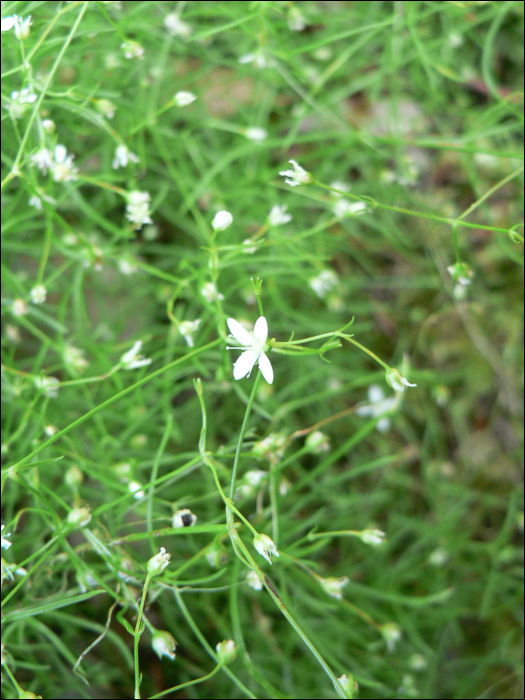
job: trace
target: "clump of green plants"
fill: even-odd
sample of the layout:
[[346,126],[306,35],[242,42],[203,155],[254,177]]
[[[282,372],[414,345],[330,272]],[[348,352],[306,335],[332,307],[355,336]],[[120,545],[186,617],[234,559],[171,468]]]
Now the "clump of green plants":
[[355,3],[273,2],[6,2],[2,9],[3,128],[2,423],[2,696],[328,698],[523,696],[521,607],[523,514],[520,462],[522,443],[522,64],[523,4],[515,2]]

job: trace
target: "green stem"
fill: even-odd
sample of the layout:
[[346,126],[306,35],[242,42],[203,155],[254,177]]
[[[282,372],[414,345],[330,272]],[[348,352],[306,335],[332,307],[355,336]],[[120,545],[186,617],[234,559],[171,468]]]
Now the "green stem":
[[233,502],[240,454],[242,447],[243,439],[246,429],[251,410],[259,383],[260,382],[261,374],[260,370],[259,370],[255,379],[250,397],[246,409],[244,418],[239,436],[233,467],[230,489],[230,498]]
[[144,585],[142,596],[138,612],[137,621],[134,634],[134,655],[135,677],[135,691],[134,698],[140,698],[140,677],[139,666],[138,647],[141,635],[144,628],[142,618],[143,611],[148,587],[151,579],[151,573],[148,572]]

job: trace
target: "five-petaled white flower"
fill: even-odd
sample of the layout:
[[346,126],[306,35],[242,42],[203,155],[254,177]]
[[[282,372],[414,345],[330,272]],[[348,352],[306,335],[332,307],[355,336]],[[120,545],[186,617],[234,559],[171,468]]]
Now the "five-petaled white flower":
[[288,162],[292,164],[293,169],[285,171],[280,171],[280,175],[285,177],[285,183],[293,187],[302,184],[307,184],[311,182],[311,175],[306,171],[294,160],[290,159]]
[[242,347],[227,347],[227,349],[239,349],[244,351],[234,364],[233,374],[235,379],[238,380],[250,374],[253,366],[257,363],[266,381],[270,384],[273,382],[273,370],[270,362],[265,352],[265,345],[268,334],[268,325],[265,317],[261,315],[255,324],[253,334],[248,331],[238,322],[230,317],[226,320],[232,336],[240,343]]

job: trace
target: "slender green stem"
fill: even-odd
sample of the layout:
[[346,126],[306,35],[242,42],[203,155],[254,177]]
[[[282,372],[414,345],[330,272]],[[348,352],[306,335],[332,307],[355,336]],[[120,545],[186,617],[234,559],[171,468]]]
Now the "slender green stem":
[[144,585],[142,596],[138,612],[138,615],[134,633],[134,655],[135,677],[135,691],[134,698],[140,698],[140,675],[139,664],[138,647],[141,635],[144,628],[142,617],[147,591],[152,575],[148,571]]
[[240,432],[233,466],[230,489],[230,498],[233,502],[240,454],[242,448],[243,440],[251,410],[259,383],[260,382],[261,374],[260,370],[259,370],[255,379],[250,397],[246,409]]

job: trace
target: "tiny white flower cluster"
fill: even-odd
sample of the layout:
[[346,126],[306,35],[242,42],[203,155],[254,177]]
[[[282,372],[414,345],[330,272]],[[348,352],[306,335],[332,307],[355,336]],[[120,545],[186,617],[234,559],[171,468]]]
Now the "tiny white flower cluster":
[[120,167],[126,167],[129,162],[138,163],[139,159],[137,155],[130,151],[128,147],[124,143],[117,146],[115,152],[115,156],[112,162],[113,169],[117,169]]
[[151,224],[152,222],[151,218],[150,218],[149,205],[151,198],[147,191],[139,191],[135,190],[127,193],[126,217],[135,225],[135,229],[137,230],[141,228],[143,224]]
[[41,148],[31,156],[32,162],[45,174],[49,168],[54,180],[58,182],[72,181],[78,179],[78,169],[73,163],[74,155],[68,155],[66,147],[61,144],[57,144],[52,154],[47,148]]

